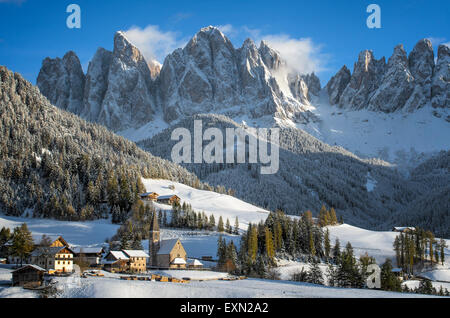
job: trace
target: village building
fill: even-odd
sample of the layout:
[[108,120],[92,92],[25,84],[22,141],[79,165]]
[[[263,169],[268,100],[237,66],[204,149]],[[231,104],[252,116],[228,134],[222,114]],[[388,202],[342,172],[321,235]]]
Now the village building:
[[191,269],[199,269],[203,268],[204,265],[197,259],[192,259],[194,260],[189,260],[188,263],[188,268]]
[[[47,246],[45,247],[69,247],[69,244],[59,235],[45,235],[48,239]],[[33,260],[32,256],[22,259],[18,256],[14,255],[9,255],[8,258],[8,262],[11,264],[17,264],[15,265],[23,264],[32,263],[30,264],[35,264],[35,260]],[[42,242],[43,235],[34,234],[32,236],[34,244],[34,250],[39,249],[37,248],[43,247]]]
[[[59,235],[45,235],[49,240],[49,245],[47,246],[54,247],[62,247],[66,246],[69,247],[69,244],[65,241],[63,237]],[[36,235],[32,235],[35,247],[36,248],[42,246],[42,241],[43,235],[38,235],[34,234]]]
[[157,215],[155,212],[150,229],[149,244],[149,253],[150,257],[149,266],[153,268],[186,268],[186,264],[187,254],[180,240],[178,239],[160,240],[160,230]]
[[7,259],[5,258],[0,258],[0,264],[6,264],[7,263]]
[[104,249],[101,247],[74,247],[76,248],[72,248],[72,249],[74,253],[74,260],[75,262],[80,261],[84,261],[90,265],[91,266],[93,266],[100,265],[102,257],[104,253]]
[[58,246],[46,247],[42,246],[36,248],[31,254],[31,263],[39,266],[47,270],[54,270],[57,272],[69,273],[73,272],[73,251],[69,247],[65,246]]
[[186,252],[184,248],[179,239],[170,239],[168,240],[162,240],[160,243],[160,248],[157,254],[157,266],[161,268],[186,268]]
[[129,267],[128,265],[129,259],[129,257],[125,255],[122,251],[110,251],[104,258],[102,261],[103,266],[104,264],[104,269],[113,273],[118,272],[124,272],[128,271]]
[[142,200],[151,201],[157,201],[159,194],[155,192],[147,192],[140,195],[140,196]]
[[395,227],[391,230],[394,232],[399,232],[403,233],[414,232],[416,230],[415,227]]
[[143,273],[147,271],[147,260],[150,256],[142,250],[123,250],[121,251],[110,251],[105,257],[103,261],[104,269],[113,272],[124,272]]
[[181,200],[177,195],[162,195],[164,196],[160,196],[157,198],[157,202],[160,203],[171,205],[172,205],[175,203],[179,204]]
[[142,250],[123,250],[123,252],[129,259],[129,271],[137,273],[143,273],[147,271],[147,258],[149,258],[149,255]]
[[12,286],[18,286],[37,287],[42,285],[43,280],[46,270],[36,265],[26,265],[12,272]]

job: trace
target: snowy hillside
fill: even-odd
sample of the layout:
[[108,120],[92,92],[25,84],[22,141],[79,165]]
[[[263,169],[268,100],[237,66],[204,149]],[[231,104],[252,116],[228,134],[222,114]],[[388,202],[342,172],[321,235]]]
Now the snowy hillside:
[[[159,179],[141,179],[148,192],[155,192],[161,195],[175,194],[181,198],[181,202],[185,202],[191,204],[192,208],[199,212],[204,211],[207,216],[214,214],[216,222],[221,215],[226,223],[227,217],[233,225],[236,217],[238,217],[241,230],[246,230],[249,223],[258,223],[262,220],[266,220],[269,211],[263,209],[240,200],[231,196],[210,191],[198,190],[180,183]],[[176,188],[172,191],[168,186],[172,185]]]
[[343,110],[329,104],[327,94],[323,91],[321,97],[310,109],[320,120],[314,123],[300,124],[295,124],[291,121],[279,121],[280,125],[294,126],[304,130],[325,143],[332,145],[338,145],[343,147],[359,156],[366,157],[374,157],[403,166],[414,166],[418,163],[428,158],[430,154],[443,150],[450,149],[450,124],[443,119],[448,115],[446,109],[436,110],[430,107],[424,107],[412,113],[403,112],[387,113],[365,110]]

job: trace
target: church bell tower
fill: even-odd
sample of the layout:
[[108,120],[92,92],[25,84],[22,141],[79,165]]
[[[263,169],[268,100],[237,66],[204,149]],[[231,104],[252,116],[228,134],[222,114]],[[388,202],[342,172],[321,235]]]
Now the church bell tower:
[[149,254],[150,258],[149,263],[150,265],[155,267],[158,266],[157,261],[157,254],[160,248],[160,229],[158,221],[158,218],[156,210],[153,213],[152,224],[151,222],[149,237]]

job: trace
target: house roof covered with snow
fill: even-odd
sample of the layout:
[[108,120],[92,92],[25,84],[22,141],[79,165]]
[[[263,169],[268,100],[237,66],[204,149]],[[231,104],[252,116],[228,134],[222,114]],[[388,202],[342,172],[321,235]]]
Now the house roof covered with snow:
[[83,247],[79,246],[77,247],[73,247],[72,250],[73,250],[75,254],[99,254],[103,253],[103,248],[101,247]]
[[32,264],[27,264],[20,268],[13,271],[11,272],[18,272],[30,267],[38,271],[45,272],[46,272],[46,270],[36,265]]
[[65,249],[73,253],[72,250],[65,246],[61,247],[39,247],[34,250],[31,254],[31,256],[38,257],[44,255],[55,255],[59,253],[63,250]]
[[161,255],[170,254],[175,245],[179,240],[180,239],[170,239],[166,240],[162,240],[160,243],[160,248],[157,254]]
[[172,195],[164,195],[158,196],[158,200],[167,200],[173,197],[177,197],[178,199],[178,196],[174,194],[170,194]]
[[397,231],[402,231],[402,232],[406,230],[414,231],[415,229],[415,227],[394,227],[394,230]]
[[189,265],[194,266],[203,266],[203,262],[202,264],[199,260],[195,259],[193,260],[189,260],[188,263]]
[[142,250],[123,250],[123,253],[129,257],[142,257],[149,258],[149,255]]
[[182,265],[186,264],[186,261],[182,258],[175,258],[171,263],[171,264],[178,265]]
[[128,260],[130,258],[122,251],[110,251],[109,254],[111,254],[114,258],[118,260],[120,259],[124,260]]

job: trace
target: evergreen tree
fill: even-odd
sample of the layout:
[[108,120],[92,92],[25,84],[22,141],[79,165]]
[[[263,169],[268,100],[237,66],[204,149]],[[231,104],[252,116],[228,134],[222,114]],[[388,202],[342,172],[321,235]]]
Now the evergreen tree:
[[21,262],[21,267],[23,264],[23,260],[29,256],[34,247],[32,235],[28,228],[26,223],[23,223],[20,227],[16,227],[14,230],[12,240],[12,251],[13,255],[18,256]]
[[237,216],[236,215],[234,227],[234,231],[233,233],[237,235],[239,234],[239,221]]
[[232,234],[232,228],[229,220],[228,217],[226,221],[226,225],[225,229],[226,227],[226,232],[230,234]]
[[335,263],[338,263],[340,261],[341,257],[340,242],[338,238],[336,238],[334,247],[333,248],[333,259]]
[[328,261],[330,259],[331,247],[329,235],[329,231],[330,230],[326,229],[324,238],[324,242],[325,258]]
[[209,228],[210,230],[214,230],[215,226],[216,226],[215,219],[215,218],[213,214],[211,214],[209,218]]
[[440,253],[440,260],[442,265],[444,265],[445,259],[445,248],[447,248],[446,241],[442,238],[441,237],[439,245]]
[[401,291],[401,282],[395,275],[392,271],[393,267],[390,259],[386,259],[385,263],[381,266],[381,287],[383,290],[392,291]]
[[272,261],[275,255],[274,245],[273,243],[272,234],[268,227],[265,227],[265,240],[266,254],[269,260]]
[[224,232],[224,225],[222,216],[219,217],[218,227],[218,231],[220,232]]
[[323,285],[323,275],[321,269],[320,271],[319,263],[315,259],[312,263],[310,268],[308,272],[308,281],[313,284],[318,284]]

